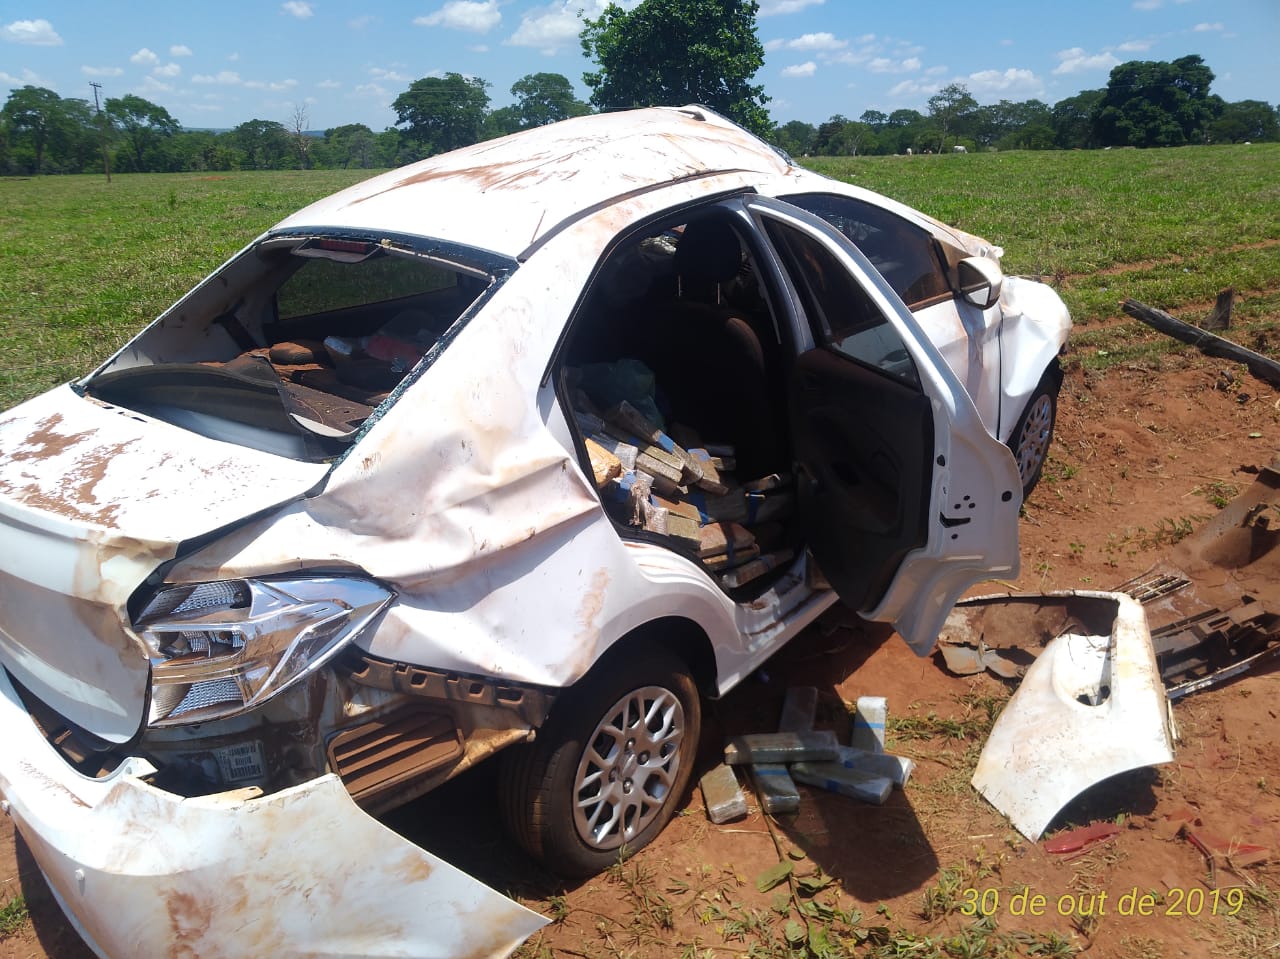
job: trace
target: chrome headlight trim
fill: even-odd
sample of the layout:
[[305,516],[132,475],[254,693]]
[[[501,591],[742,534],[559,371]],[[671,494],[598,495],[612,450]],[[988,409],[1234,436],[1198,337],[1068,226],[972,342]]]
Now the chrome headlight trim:
[[364,578],[312,577],[230,580],[160,587],[138,616],[133,627],[148,646],[152,676],[152,699],[149,720],[151,726],[169,726],[227,718],[255,708],[328,662],[345,644],[365,629],[395,599],[395,592]]

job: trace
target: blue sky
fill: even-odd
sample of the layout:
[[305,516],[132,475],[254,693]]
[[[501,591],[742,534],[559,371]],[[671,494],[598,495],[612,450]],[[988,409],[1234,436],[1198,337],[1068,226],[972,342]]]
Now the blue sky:
[[[568,75],[585,100],[578,10],[594,16],[604,5],[598,0],[430,0],[423,2],[339,3],[334,0],[183,2],[179,0],[0,0],[0,95],[21,84],[45,85],[65,97],[92,98],[91,80],[102,84],[104,97],[134,93],[161,105],[187,127],[230,127],[252,118],[291,122],[296,105],[305,105],[313,130],[361,121],[378,131],[396,122],[390,103],[415,79],[454,71],[489,81],[493,108],[511,103],[510,85],[528,73],[547,71]],[[983,0],[973,3],[856,3],[851,0],[760,0],[758,31],[767,55],[755,82],[764,84],[773,120],[819,122],[839,113],[855,119],[865,110],[925,109],[928,97],[950,81],[964,82],[980,103],[1037,98],[1050,104],[1083,90],[1105,86],[1111,66],[1132,59],[1171,60],[1189,53],[1201,54],[1217,76],[1212,91],[1229,100],[1280,100],[1280,0],[1084,0],[1050,3]]]

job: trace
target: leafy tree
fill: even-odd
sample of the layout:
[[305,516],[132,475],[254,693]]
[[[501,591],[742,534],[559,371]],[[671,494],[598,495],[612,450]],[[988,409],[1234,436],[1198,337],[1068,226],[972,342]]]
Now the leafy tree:
[[629,11],[611,2],[596,20],[587,20],[580,36],[584,55],[596,63],[599,70],[584,74],[584,81],[592,90],[590,102],[602,111],[641,106],[701,103],[726,116],[760,136],[767,136],[771,129],[763,86],[749,83],[763,64],[764,50],[756,34],[756,0],[645,0]]
[[802,121],[792,120],[775,129],[771,141],[794,157],[806,156],[812,152],[817,130],[813,125]]
[[248,169],[284,169],[286,158],[290,156],[293,147],[288,130],[279,122],[254,119],[236,126],[230,133],[233,142],[244,156],[243,166]]
[[236,169],[239,163],[239,153],[234,145],[231,134],[218,134],[205,130],[195,130],[178,132],[167,144],[174,168],[189,171],[229,170]]
[[483,139],[490,139],[511,134],[523,129],[522,120],[519,110],[516,106],[512,105],[493,110],[486,115],[484,124]]
[[111,124],[120,134],[127,149],[124,166],[138,172],[162,170],[167,169],[167,161],[162,152],[163,142],[178,133],[182,127],[165,108],[133,94],[128,94],[119,98],[108,98],[104,104],[104,111]]
[[900,154],[905,153],[908,148],[919,151],[935,139],[932,126],[924,115],[913,109],[903,108],[890,113],[885,125],[878,134],[880,152]]
[[590,105],[576,98],[571,82],[559,73],[535,73],[523,77],[511,86],[511,94],[516,97],[515,109],[521,129],[539,126],[590,113]]
[[812,147],[813,152],[818,155],[843,156],[857,155],[861,151],[868,152],[867,147],[875,148],[875,131],[866,123],[851,121],[838,113],[818,127]]
[[971,119],[971,132],[977,144],[985,146],[997,146],[1002,149],[1028,148],[1027,144],[1031,138],[1042,143],[1043,137],[1030,138],[1023,133],[1030,128],[1043,128],[1049,130],[1048,143],[1052,146],[1051,112],[1049,107],[1039,100],[1011,101],[1002,99],[996,104],[978,107],[973,113]]
[[11,92],[0,113],[9,132],[10,140],[14,148],[27,147],[32,157],[28,164],[20,164],[28,169],[24,172],[42,173],[45,165],[45,153],[51,141],[57,140],[68,124],[67,113],[62,100],[53,90],[27,85]]
[[481,138],[489,97],[486,91],[488,84],[479,78],[469,78],[451,71],[442,78],[427,77],[414,81],[407,90],[396,98],[392,105],[398,116],[397,126],[404,127],[408,140],[417,142],[423,155],[445,152],[478,142]]
[[1223,101],[1208,91],[1215,76],[1199,55],[1189,55],[1171,62],[1153,61],[1130,61],[1112,69],[1107,87],[1093,114],[1094,131],[1102,145],[1173,146],[1205,141],[1210,123],[1223,111]]
[[1277,116],[1277,111],[1266,102],[1255,100],[1246,100],[1226,104],[1220,117],[1210,123],[1208,130],[1211,142],[1264,142],[1280,140],[1280,121]]
[[947,136],[963,125],[964,121],[974,113],[978,105],[966,86],[961,83],[950,83],[928,100],[930,117],[938,127],[938,149],[940,153],[947,149]]
[[1067,98],[1056,103],[1051,110],[1051,123],[1054,133],[1054,142],[1059,149],[1083,149],[1092,148],[1098,145],[1094,132],[1092,117],[1106,90],[1098,89],[1081,92],[1073,97]]
[[872,109],[868,109],[859,117],[859,121],[868,125],[877,132],[884,128],[889,122],[889,116],[881,111]]
[[326,130],[321,149],[327,165],[334,167],[348,168],[353,167],[364,169],[371,168],[376,158],[376,136],[367,125],[357,123],[344,125]]

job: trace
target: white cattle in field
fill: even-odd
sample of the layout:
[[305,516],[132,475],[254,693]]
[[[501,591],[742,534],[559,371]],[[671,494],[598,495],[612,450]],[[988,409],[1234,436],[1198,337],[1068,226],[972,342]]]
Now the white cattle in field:
[[962,154],[967,152],[967,148],[963,145],[955,145],[953,148],[953,152]]

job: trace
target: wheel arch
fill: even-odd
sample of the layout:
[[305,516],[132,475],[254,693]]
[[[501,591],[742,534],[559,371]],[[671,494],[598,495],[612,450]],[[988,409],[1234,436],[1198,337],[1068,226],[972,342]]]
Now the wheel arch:
[[700,693],[705,696],[715,696],[717,688],[718,667],[710,638],[702,626],[686,616],[670,615],[653,619],[633,628],[611,645],[575,684],[580,684],[602,669],[607,668],[617,659],[629,658],[640,654],[645,647],[659,647],[670,653],[686,665]]

